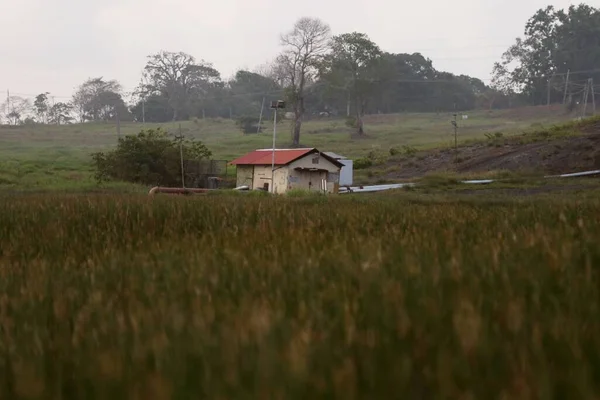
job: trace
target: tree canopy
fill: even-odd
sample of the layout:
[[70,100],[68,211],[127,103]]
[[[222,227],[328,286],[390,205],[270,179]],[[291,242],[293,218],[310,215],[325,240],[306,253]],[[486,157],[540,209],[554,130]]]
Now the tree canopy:
[[[571,6],[566,10],[556,10],[552,5],[538,11],[527,21],[523,38],[519,38],[504,54],[501,61],[494,65],[494,82],[497,89],[506,93],[522,93],[532,104],[542,104],[547,102],[550,95],[550,102],[559,102],[563,100],[565,86],[571,95],[577,91],[575,86],[591,78],[600,83],[600,10],[587,5],[582,4],[577,6]],[[571,79],[571,87],[567,81],[567,74]]]
[[[299,146],[303,121],[322,115],[346,116],[358,135],[365,133],[363,114],[410,112],[453,112],[481,108],[485,109],[506,108],[524,104],[539,104],[564,102],[577,103],[582,101],[587,88],[600,86],[600,10],[584,4],[559,10],[551,6],[538,10],[526,23],[524,32],[493,67],[492,79],[489,84],[478,78],[437,69],[432,60],[422,53],[388,53],[361,31],[332,35],[329,25],[320,19],[305,17],[299,19],[280,37],[281,51],[271,62],[254,70],[242,69],[224,80],[211,63],[183,52],[162,51],[149,55],[143,70],[142,83],[132,92],[125,92],[118,81],[98,77],[88,79],[79,86],[70,102],[49,102],[52,97],[47,91],[40,94],[31,102],[15,96],[0,108],[3,121],[12,124],[31,122],[59,124],[68,123],[76,116],[79,122],[131,120],[157,123],[195,118],[221,117],[237,120],[242,131],[248,133],[259,131],[257,120],[271,118],[270,101],[287,99],[287,118],[293,118],[291,146]],[[125,103],[127,95],[134,95],[132,104]]]

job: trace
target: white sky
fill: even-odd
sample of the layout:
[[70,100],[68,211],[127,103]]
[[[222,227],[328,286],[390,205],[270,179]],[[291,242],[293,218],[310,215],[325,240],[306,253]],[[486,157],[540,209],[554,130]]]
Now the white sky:
[[[273,59],[279,50],[279,34],[289,30],[297,19],[302,16],[317,17],[330,24],[334,34],[356,31],[365,33],[385,51],[400,53],[421,52],[433,60],[436,69],[488,79],[494,62],[524,29],[525,23],[536,10],[552,3],[556,8],[565,8],[580,1],[555,0],[326,0],[0,0],[0,24],[3,34],[0,44],[0,93],[10,88],[11,94],[32,95],[47,91],[58,97],[71,95],[75,87],[89,77],[101,76],[119,80],[126,90],[132,90],[139,81],[147,55],[161,50],[186,52],[213,63],[225,79],[241,68],[251,69]],[[598,7],[600,0],[587,0],[587,4]]]

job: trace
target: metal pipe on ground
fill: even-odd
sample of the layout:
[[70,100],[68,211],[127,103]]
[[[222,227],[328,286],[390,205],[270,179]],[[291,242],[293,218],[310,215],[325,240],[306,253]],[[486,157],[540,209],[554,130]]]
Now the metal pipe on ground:
[[182,188],[160,187],[153,187],[148,194],[152,196],[159,193],[172,194],[181,194],[185,195],[194,194],[205,194],[212,191],[216,189],[211,189],[189,188]]
[[[377,192],[395,189],[400,189],[409,186],[417,186],[417,183],[406,182],[408,183],[389,184],[385,185],[359,186],[353,186],[355,187],[348,186],[340,187],[338,193],[341,194]],[[575,173],[556,175],[544,176],[544,179],[563,178],[572,178],[579,177],[600,175],[600,170],[593,170],[591,171],[586,171]],[[485,179],[487,180],[472,180],[460,181],[464,184],[474,184],[478,185],[487,184],[503,181],[501,179],[497,180]]]

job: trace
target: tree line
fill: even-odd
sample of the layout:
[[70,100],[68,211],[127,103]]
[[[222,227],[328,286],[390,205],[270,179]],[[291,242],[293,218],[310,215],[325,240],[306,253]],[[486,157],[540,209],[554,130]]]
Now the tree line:
[[292,144],[299,144],[302,122],[317,115],[336,115],[346,117],[358,136],[365,133],[363,118],[364,114],[407,112],[439,112],[505,108],[528,104],[543,104],[547,102],[581,102],[582,82],[594,81],[600,84],[600,10],[584,4],[556,11],[552,6],[539,10],[527,22],[523,37],[507,50],[493,69],[493,78],[488,85],[478,78],[436,70],[431,59],[420,53],[390,53],[383,50],[364,33],[355,32],[333,35],[328,24],[316,18],[300,18],[290,31],[281,35],[281,51],[272,62],[253,71],[239,70],[232,79],[225,80],[212,64],[185,53],[162,51],[149,56],[133,102],[127,105],[120,83],[99,77],[89,79],[80,85],[69,102],[50,103],[48,93],[39,94],[33,103],[18,97],[9,98],[2,108],[5,122],[12,124],[29,123],[50,123],[57,124],[92,121],[130,121],[161,122],[213,117],[242,118],[252,122],[276,99],[286,99],[293,122]]

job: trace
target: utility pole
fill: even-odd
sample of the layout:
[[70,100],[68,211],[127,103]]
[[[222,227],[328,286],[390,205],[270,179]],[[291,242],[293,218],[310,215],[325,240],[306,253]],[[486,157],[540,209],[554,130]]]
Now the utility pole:
[[115,107],[116,113],[116,122],[117,132],[119,139],[121,136],[120,119],[119,109],[118,111],[118,106]]
[[258,125],[257,130],[257,134],[260,133],[262,120],[263,114],[264,105],[265,101],[265,97],[263,97],[261,106],[261,110],[260,112]]
[[457,136],[458,128],[457,117],[457,113],[453,114],[454,119],[451,121],[451,125],[452,123],[454,129],[455,149],[455,163],[457,160],[458,155]]
[[180,156],[181,172],[182,186],[185,190],[185,182],[184,169],[183,148],[183,141],[184,137],[181,132],[181,122],[179,125],[179,135],[175,138],[179,140]]
[[272,150],[272,166],[271,185],[270,189],[271,193],[275,193],[274,183],[275,183],[274,173],[275,169],[275,155],[276,147],[275,149],[276,141],[277,115],[278,109],[285,109],[285,102],[280,100],[277,101],[273,101],[271,105],[271,109],[273,109],[274,113],[273,141]]
[[587,83],[584,90],[583,101],[584,104],[583,105],[582,117],[585,117],[587,113],[587,105],[589,97],[590,87],[590,79],[588,79]]
[[10,109],[10,92],[8,88],[7,91],[7,106],[6,113],[7,115],[10,114],[11,110]]
[[595,95],[595,91],[594,87],[593,78],[590,78],[590,85],[592,98],[593,110],[593,115],[597,114],[596,113],[596,108]]
[[565,87],[564,91],[563,100],[563,105],[566,104],[566,103],[568,88],[570,73],[570,69],[568,69],[566,77]]
[[145,103],[146,91],[146,87],[144,83],[144,73],[142,73],[142,77],[140,81],[141,94],[142,106],[142,123],[145,124]]

